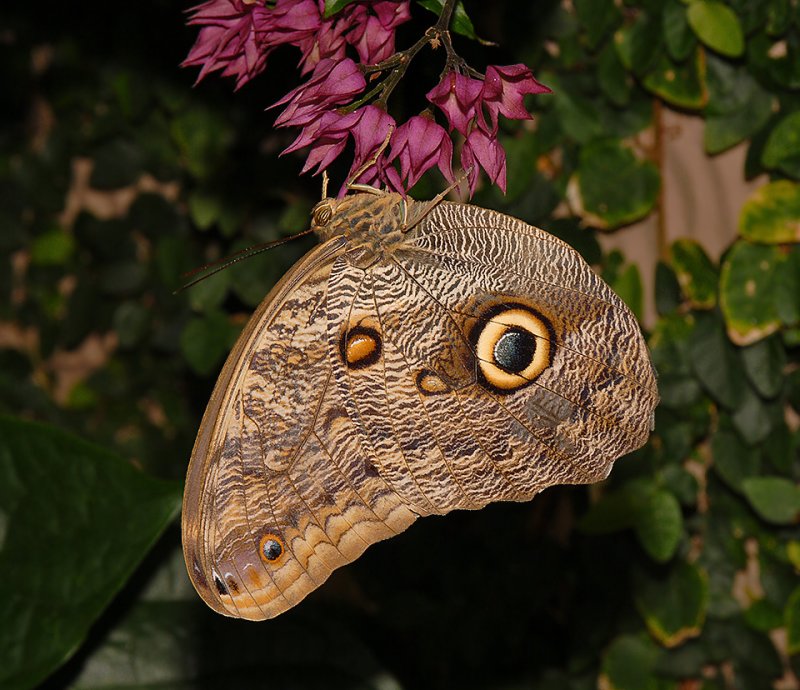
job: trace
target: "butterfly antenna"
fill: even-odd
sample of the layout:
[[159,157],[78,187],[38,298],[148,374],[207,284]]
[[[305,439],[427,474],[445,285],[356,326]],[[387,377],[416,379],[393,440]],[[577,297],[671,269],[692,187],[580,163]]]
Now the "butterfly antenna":
[[322,200],[328,199],[327,193],[329,181],[329,177],[326,169],[322,173]]
[[173,294],[178,294],[229,267],[241,261],[298,238],[312,233],[314,229],[310,228],[299,233],[284,238],[242,249],[234,254],[214,262],[204,265],[182,274],[183,279],[197,275],[197,277],[189,281],[173,292]]

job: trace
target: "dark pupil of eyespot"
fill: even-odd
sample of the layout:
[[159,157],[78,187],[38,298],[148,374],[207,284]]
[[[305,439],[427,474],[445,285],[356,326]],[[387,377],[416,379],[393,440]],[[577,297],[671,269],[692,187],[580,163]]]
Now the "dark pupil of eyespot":
[[275,560],[280,556],[282,552],[282,548],[279,542],[275,540],[271,539],[267,540],[263,547],[265,556],[269,560]]
[[536,348],[535,337],[530,333],[521,329],[509,328],[498,340],[494,348],[494,357],[496,365],[509,373],[519,373],[528,367],[533,359]]

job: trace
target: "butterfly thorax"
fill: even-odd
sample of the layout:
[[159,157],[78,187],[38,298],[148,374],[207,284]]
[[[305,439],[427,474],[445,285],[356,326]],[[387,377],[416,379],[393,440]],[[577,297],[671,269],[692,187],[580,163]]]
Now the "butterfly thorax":
[[340,236],[347,244],[347,253],[358,259],[355,263],[368,264],[380,261],[397,247],[408,240],[405,234],[411,212],[417,202],[395,193],[370,193],[362,192],[339,199],[324,199],[312,211],[312,229],[323,242]]

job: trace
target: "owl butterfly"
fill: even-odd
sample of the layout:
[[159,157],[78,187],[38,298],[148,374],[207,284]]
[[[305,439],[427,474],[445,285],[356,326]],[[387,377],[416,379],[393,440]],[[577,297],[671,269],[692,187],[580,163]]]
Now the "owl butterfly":
[[641,446],[648,437],[658,396],[648,352],[634,315],[569,245],[537,228],[493,211],[459,203],[414,201],[395,194],[362,192],[320,202],[313,211],[312,229],[322,241],[285,275],[259,306],[227,360],[206,410],[189,466],[183,506],[183,541],[186,564],[196,590],[212,608],[226,615],[255,620],[271,618],[299,603],[337,568],[356,559],[371,544],[400,533],[421,516],[482,507],[497,500],[526,501],[550,485],[594,482],[606,478],[615,459]]

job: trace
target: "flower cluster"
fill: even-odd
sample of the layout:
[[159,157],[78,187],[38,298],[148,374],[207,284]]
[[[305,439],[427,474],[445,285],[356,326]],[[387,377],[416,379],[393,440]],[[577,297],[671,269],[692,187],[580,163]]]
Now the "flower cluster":
[[[347,180],[391,188],[404,194],[428,170],[436,166],[447,180],[453,182],[453,133],[458,132],[463,138],[459,161],[467,176],[471,193],[476,189],[480,167],[499,188],[506,190],[506,155],[498,140],[498,115],[514,119],[531,118],[524,104],[524,95],[549,92],[524,65],[489,66],[484,76],[468,69],[453,51],[442,20],[398,60],[395,48],[395,28],[410,18],[409,0],[356,0],[328,19],[324,15],[324,0],[279,0],[268,5],[252,0],[209,0],[193,9],[189,23],[203,27],[184,65],[201,66],[198,80],[214,70],[235,78],[237,89],[265,69],[268,55],[280,45],[293,45],[301,51],[299,69],[309,78],[271,107],[284,106],[276,120],[277,127],[300,127],[301,133],[283,153],[310,148],[303,171],[322,172],[342,153],[350,139],[354,145],[354,159]],[[388,96],[412,58],[424,45],[444,43],[449,57],[440,82],[427,93],[427,100],[445,116],[447,128],[436,122],[433,107],[399,125],[384,109]],[[372,90],[365,96],[369,74]]]

